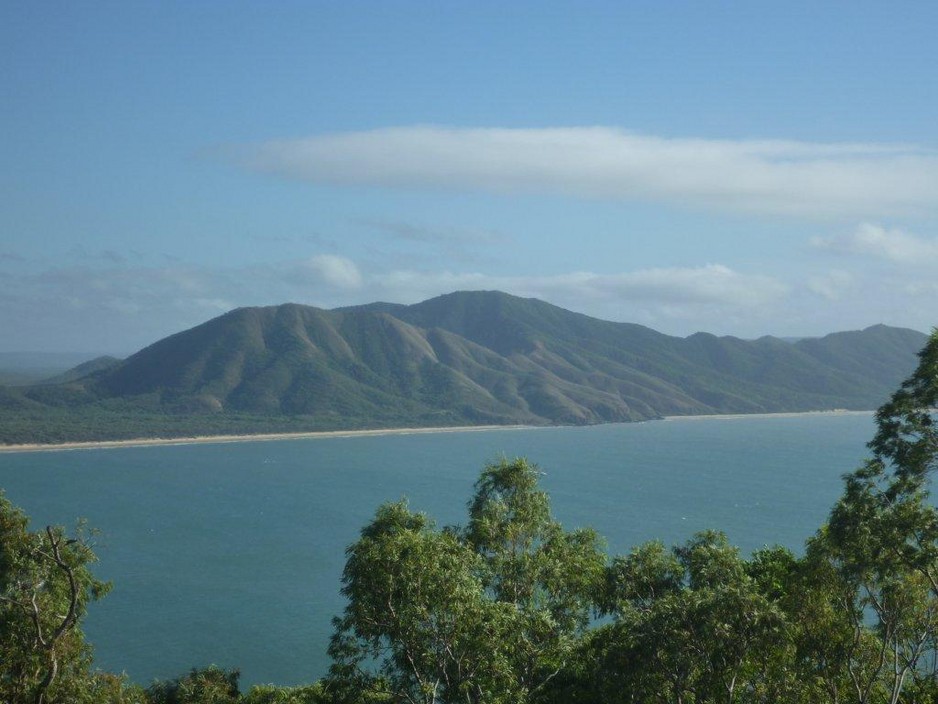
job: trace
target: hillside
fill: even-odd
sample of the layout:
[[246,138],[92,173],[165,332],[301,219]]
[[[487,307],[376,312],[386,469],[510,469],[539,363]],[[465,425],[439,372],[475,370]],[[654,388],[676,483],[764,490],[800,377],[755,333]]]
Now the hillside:
[[[139,419],[135,431],[147,430],[143,413],[166,434],[284,429],[479,424],[580,424],[643,420],[668,415],[800,411],[838,408],[871,409],[880,404],[912,368],[927,336],[915,331],[881,326],[790,343],[770,336],[751,341],[700,333],[684,338],[668,336],[642,326],[598,320],[539,301],[495,292],[457,292],[410,306],[378,303],[329,311],[295,304],[236,310],[162,340],[121,361],[106,360],[61,377],[66,383],[0,391],[0,441],[21,441],[29,413],[41,426],[45,410],[74,426],[69,437],[82,433],[77,419],[111,413]],[[93,436],[109,433],[105,423]]]
[[112,356],[104,355],[79,364],[61,373],[42,379],[40,383],[46,385],[57,385],[66,384],[79,380],[96,372],[108,369],[118,364],[120,360]]

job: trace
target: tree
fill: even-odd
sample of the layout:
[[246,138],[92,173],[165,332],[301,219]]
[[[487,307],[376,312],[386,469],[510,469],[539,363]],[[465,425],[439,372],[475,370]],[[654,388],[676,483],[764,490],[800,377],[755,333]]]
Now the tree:
[[538,488],[539,468],[522,458],[491,463],[484,468],[475,486],[475,494],[469,505],[469,522],[463,538],[483,560],[483,582],[489,596],[497,603],[508,607],[515,621],[510,631],[509,652],[517,690],[528,695],[535,694],[549,683],[568,663],[576,648],[578,639],[585,633],[602,581],[606,558],[597,535],[592,529],[578,529],[568,533],[551,517],[549,496]]
[[[844,493],[832,510],[828,523],[809,544],[807,556],[815,577],[810,586],[815,597],[822,593],[828,599],[826,640],[816,640],[815,658],[823,653],[828,673],[841,673],[837,696],[864,704],[881,701],[897,704],[908,687],[920,691],[935,686],[935,647],[938,636],[938,512],[930,500],[930,473],[938,467],[938,437],[935,426],[935,407],[938,402],[938,330],[920,354],[920,362],[914,373],[876,414],[877,432],[869,446],[874,454],[861,468],[846,476]],[[834,678],[829,674],[829,686],[834,687]]]
[[919,364],[910,377],[903,382],[899,390],[876,413],[877,433],[869,445],[878,459],[891,464],[897,480],[910,476],[922,478],[930,471],[938,468],[938,429],[936,425],[935,411],[938,406],[938,329],[935,329],[919,356]]
[[348,551],[348,559],[343,575],[343,594],[349,599],[344,616],[336,621],[337,631],[329,650],[335,662],[331,670],[332,688],[342,690],[349,701],[364,691],[383,692],[393,701],[430,704],[447,701],[503,701],[499,694],[508,691],[504,642],[507,624],[505,611],[484,598],[479,558],[451,531],[438,531],[425,515],[412,513],[404,502],[381,506],[372,522],[362,530],[361,537]]
[[286,687],[270,685],[255,685],[242,698],[242,704],[327,704],[333,700],[325,695],[321,681],[310,685],[303,685],[292,687]]
[[596,638],[598,673],[592,678],[599,684],[596,699],[609,702],[736,702],[745,695],[748,701],[777,701],[780,688],[771,679],[771,657],[783,643],[783,614],[751,572],[759,572],[765,566],[759,563],[754,570],[720,532],[704,531],[669,553],[659,542],[646,543],[625,557],[615,558],[608,572],[604,611],[615,618]]
[[202,669],[195,668],[185,675],[173,680],[156,682],[145,691],[148,704],[237,704],[242,701],[238,685],[240,674],[238,670],[226,670],[213,665]]
[[80,526],[74,537],[68,537],[62,528],[50,526],[35,532],[28,531],[28,518],[0,493],[0,643],[3,647],[0,657],[0,701],[45,703],[89,701],[92,693],[105,685],[90,672],[91,653],[79,626],[89,603],[103,596],[110,586],[94,578],[88,566],[96,560],[86,531]]
[[334,660],[328,688],[351,702],[363,691],[384,693],[390,701],[435,704],[446,702],[520,702],[534,695],[558,674],[574,651],[578,636],[585,630],[604,561],[592,531],[565,532],[550,516],[547,495],[537,489],[538,470],[524,460],[505,461],[487,466],[476,485],[467,529],[437,529],[425,515],[413,513],[404,503],[384,505],[350,548],[343,576],[343,593],[349,600],[342,619],[338,619],[330,651]]

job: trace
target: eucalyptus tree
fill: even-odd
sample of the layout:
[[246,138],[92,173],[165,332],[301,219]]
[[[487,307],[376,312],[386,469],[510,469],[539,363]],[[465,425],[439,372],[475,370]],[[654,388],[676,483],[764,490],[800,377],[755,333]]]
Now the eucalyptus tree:
[[541,470],[523,458],[489,464],[482,472],[475,486],[475,494],[469,504],[469,523],[463,532],[464,540],[482,560],[481,576],[488,599],[506,609],[513,621],[507,644],[515,688],[526,695],[536,695],[569,664],[581,636],[586,632],[602,581],[606,558],[597,534],[592,529],[582,528],[567,532],[552,516],[548,494],[537,487]]
[[602,610],[613,617],[613,622],[600,628],[593,640],[597,652],[596,701],[678,703],[705,702],[776,701],[781,689],[768,679],[772,655],[783,642],[783,615],[770,596],[764,594],[749,565],[719,532],[706,531],[668,552],[659,541],[642,545],[626,556],[612,560]]
[[828,523],[809,544],[807,560],[813,566],[812,597],[826,596],[830,605],[825,614],[827,641],[814,639],[813,657],[824,657],[827,681],[833,698],[836,678],[841,678],[836,688],[836,701],[899,703],[905,690],[935,690],[935,644],[938,637],[938,512],[930,498],[930,476],[938,464],[938,436],[935,425],[935,407],[938,400],[938,331],[934,332],[920,355],[920,365],[876,415],[877,432],[869,444],[873,457],[845,479],[844,493],[832,510]]
[[425,515],[411,512],[404,502],[380,506],[373,521],[362,530],[360,539],[349,548],[342,590],[348,601],[343,617],[336,620],[336,632],[329,650],[334,662],[330,672],[331,688],[348,701],[372,691],[392,701],[428,704],[445,701],[506,701],[510,683],[504,645],[510,614],[486,599],[480,577],[481,563],[477,555],[462,542],[454,531],[439,531]]
[[50,526],[35,532],[28,530],[28,518],[0,493],[0,647],[0,701],[42,704],[60,702],[104,701],[102,692],[109,689],[118,696],[122,689],[121,683],[113,678],[97,677],[91,672],[91,652],[83,637],[80,624],[89,603],[103,596],[110,586],[94,578],[88,567],[96,559],[86,532],[82,528],[71,538],[62,528]]
[[226,670],[213,665],[205,668],[195,668],[185,675],[168,681],[157,681],[146,689],[146,704],[239,704],[242,700],[238,684],[240,676],[239,670]]
[[565,667],[589,621],[590,610],[605,558],[592,531],[565,532],[550,516],[548,497],[537,488],[538,470],[524,460],[505,461],[487,466],[476,485],[468,527],[439,529],[424,515],[410,511],[405,503],[384,504],[348,551],[342,590],[348,601],[329,650],[333,660],[327,687],[340,701],[357,701],[364,694],[389,701],[428,704],[451,702],[523,702],[538,694]]

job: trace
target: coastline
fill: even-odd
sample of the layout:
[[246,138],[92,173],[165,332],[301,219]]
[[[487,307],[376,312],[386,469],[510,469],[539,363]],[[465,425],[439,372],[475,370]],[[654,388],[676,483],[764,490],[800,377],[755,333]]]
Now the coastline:
[[38,444],[0,445],[0,454],[9,453],[42,452],[107,449],[202,444],[219,444],[306,439],[321,439],[372,436],[446,433],[526,429],[534,426],[514,425],[486,425],[484,426],[458,426],[366,429],[257,434],[201,436],[172,438],[144,438],[123,440],[70,442],[50,444]]
[[[495,430],[514,430],[550,427],[546,426],[514,425],[481,425],[477,426],[455,426],[314,431],[284,433],[198,436],[172,438],[142,438],[121,440],[68,442],[49,444],[32,443],[11,445],[0,445],[0,454],[11,453],[70,451],[76,450],[107,449],[200,444],[221,444],[251,442],[264,442],[284,440],[346,438],[376,436],[490,431]],[[830,410],[749,414],[665,415],[658,420],[670,421],[734,420],[752,418],[781,418],[810,416],[871,415],[876,412],[872,410],[863,411],[840,409]]]
[[731,420],[751,418],[779,418],[813,416],[835,416],[868,415],[874,414],[876,410],[859,410],[834,409],[828,410],[793,412],[761,413],[755,414],[717,414],[665,416],[661,419],[665,421],[702,420]]

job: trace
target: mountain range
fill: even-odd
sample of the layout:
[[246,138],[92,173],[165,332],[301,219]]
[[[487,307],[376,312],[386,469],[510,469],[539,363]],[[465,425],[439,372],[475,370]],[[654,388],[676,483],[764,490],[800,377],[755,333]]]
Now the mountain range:
[[789,341],[771,337],[749,340],[698,333],[685,338],[669,336],[640,325],[602,321],[537,300],[488,291],[452,293],[413,305],[380,303],[329,310],[294,304],[238,309],[159,341],[124,360],[98,359],[46,384],[0,390],[0,409],[40,415],[44,407],[88,413],[92,409],[120,409],[186,417],[238,417],[303,419],[318,428],[483,424],[583,424],[645,420],[668,415],[751,413],[837,409],[872,409],[882,403],[916,364],[916,354],[927,339],[922,332],[878,325],[863,330]]

